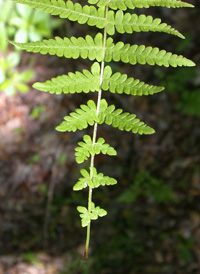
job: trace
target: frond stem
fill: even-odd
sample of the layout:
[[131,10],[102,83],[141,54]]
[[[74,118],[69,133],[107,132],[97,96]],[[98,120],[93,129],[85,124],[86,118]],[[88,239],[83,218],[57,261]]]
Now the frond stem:
[[[105,20],[106,22],[104,30],[103,43],[103,56],[101,64],[101,68],[100,79],[99,85],[100,89],[98,93],[97,106],[97,112],[96,110],[97,116],[98,116],[100,108],[100,104],[102,95],[102,90],[101,85],[102,85],[104,69],[105,65],[105,53],[106,49],[107,33],[107,19],[109,7],[109,4],[110,0],[108,0],[105,10]],[[88,251],[90,238],[90,234],[91,222],[90,222],[87,227],[87,232],[85,248],[84,254],[84,258],[87,259],[88,257]],[[92,189],[93,188],[89,187],[88,202],[88,212],[91,212],[92,192]],[[96,142],[97,131],[98,123],[95,123],[94,126],[93,133],[92,144],[94,145]],[[94,157],[95,156],[91,155],[90,166],[90,177],[92,180],[93,176],[94,158]]]

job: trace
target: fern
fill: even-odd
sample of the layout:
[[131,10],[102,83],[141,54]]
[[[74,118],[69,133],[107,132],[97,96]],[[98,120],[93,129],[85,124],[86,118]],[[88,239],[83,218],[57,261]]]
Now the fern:
[[84,141],[85,142],[80,142],[77,144],[80,146],[75,149],[76,152],[75,153],[77,163],[82,163],[86,160],[92,155],[100,154],[101,153],[111,155],[115,155],[117,154],[114,148],[111,147],[107,144],[105,144],[105,140],[103,138],[99,138],[95,144],[93,145],[91,137],[88,135],[84,135],[83,139]]
[[82,92],[87,93],[91,91],[99,91],[100,87],[99,83],[100,77],[100,67],[98,63],[94,63],[91,68],[91,71],[85,70],[83,70],[83,73],[78,72],[74,73],[70,73],[67,75],[59,76],[56,78],[51,79],[53,80],[49,80],[44,83],[39,83],[39,82],[34,84],[33,87],[39,90],[58,94],[63,93],[67,94],[68,93],[73,93],[77,92],[78,93]]
[[[108,5],[111,9],[115,10],[119,9],[120,10],[132,9],[139,8],[146,8],[158,6],[170,8],[192,7],[194,6],[191,4],[176,0],[131,0],[110,0]],[[107,3],[107,0],[89,0],[88,3],[93,4],[97,4],[98,7],[105,7]]]
[[12,42],[12,44],[21,48],[29,52],[39,52],[43,54],[57,55],[59,57],[63,57],[76,59],[80,57],[84,59],[96,60],[99,62],[105,61],[106,62],[114,61],[116,62],[120,61],[134,65],[137,63],[142,64],[157,65],[162,66],[169,67],[170,65],[174,67],[181,66],[194,66],[194,63],[181,55],[173,54],[164,50],[159,50],[159,48],[146,47],[143,45],[140,46],[136,45],[125,44],[121,42],[114,44],[112,38],[108,38],[106,42],[106,46],[104,51],[103,40],[103,35],[99,32],[94,39],[88,35],[84,38],[80,37],[80,38],[71,37],[71,39],[66,38],[62,39],[58,37],[54,38],[56,39],[45,40],[41,42],[22,43]]
[[150,16],[141,15],[139,17],[135,14],[131,15],[129,12],[125,14],[120,10],[115,13],[112,11],[108,11],[106,19],[104,15],[105,7],[97,9],[93,6],[88,6],[86,5],[82,7],[79,3],[73,4],[73,2],[69,0],[65,3],[65,2],[61,0],[57,1],[49,0],[44,1],[42,0],[23,0],[19,1],[17,0],[13,0],[19,3],[28,4],[29,6],[41,9],[53,15],[58,15],[62,18],[66,18],[72,21],[76,21],[81,24],[85,24],[86,23],[90,26],[95,26],[100,29],[105,28],[108,34],[113,35],[116,30],[121,33],[131,33],[134,31],[153,31],[164,32],[176,35],[183,39],[185,37],[177,31],[166,24],[162,23],[160,19],[154,19]]
[[91,221],[91,220],[95,220],[99,217],[102,217],[106,215],[108,213],[105,210],[100,208],[99,206],[95,207],[95,205],[92,201],[91,204],[90,212],[86,207],[78,206],[77,209],[81,214],[80,214],[82,225],[82,227],[85,227],[89,225]]
[[[91,67],[91,71],[83,70],[83,73],[78,72],[74,73],[70,73],[67,75],[59,76],[43,83],[39,82],[35,83],[33,87],[41,91],[58,94],[65,93],[78,93],[82,92],[86,93],[90,92],[99,91],[100,87],[99,83],[100,79],[100,68],[99,63],[95,62]],[[146,84],[137,79],[132,78],[128,78],[126,74],[122,74],[118,73],[112,74],[112,70],[109,66],[105,66],[102,84],[101,88],[105,91],[109,91],[112,93],[124,93],[128,95],[151,95],[162,91],[165,88]]]
[[93,176],[91,179],[89,171],[88,173],[87,170],[83,169],[80,171],[83,177],[79,178],[78,182],[74,185],[73,190],[77,191],[87,187],[88,186],[91,188],[96,188],[100,186],[101,184],[102,186],[109,185],[113,185],[117,183],[117,181],[113,178],[107,177],[109,176],[104,176],[103,173],[98,173],[97,175],[97,170],[93,167]]
[[117,62],[121,61],[132,65],[141,64],[155,65],[169,67],[187,66],[188,67],[196,65],[192,61],[182,56],[171,53],[159,48],[142,45],[135,45],[125,44],[121,41],[114,43],[111,37],[115,32],[122,33],[145,32],[162,32],[178,36],[180,38],[184,39],[183,35],[172,27],[162,22],[160,18],[155,18],[143,14],[139,15],[126,12],[127,9],[133,10],[136,8],[148,8],[153,6],[172,8],[193,7],[193,5],[177,0],[88,0],[84,6],[78,3],[74,3],[69,0],[65,1],[61,0],[12,0],[18,3],[25,4],[53,15],[57,15],[63,18],[83,24],[87,24],[103,30],[103,34],[98,31],[95,37],[90,36],[75,38],[77,37],[65,38],[55,37],[55,39],[45,40],[40,42],[24,43],[20,43],[10,42],[14,45],[29,52],[54,55],[61,57],[76,59],[80,57],[84,59],[95,61],[92,65],[90,71],[85,69],[81,72],[70,73],[66,75],[59,76],[43,83],[37,82],[32,86],[39,90],[51,93],[81,93],[98,92],[97,104],[92,99],[65,117],[63,122],[55,128],[60,132],[81,130],[85,129],[89,126],[94,126],[92,138],[88,135],[84,135],[83,139],[75,149],[75,155],[77,163],[83,163],[90,158],[90,162],[89,169],[81,169],[82,176],[74,186],[73,190],[78,191],[88,187],[89,192],[88,201],[88,207],[78,206],[77,209],[80,214],[82,226],[87,228],[87,233],[84,257],[88,258],[88,251],[90,236],[90,231],[91,221],[106,215],[106,211],[95,205],[92,201],[92,192],[94,188],[107,185],[113,185],[117,183],[115,179],[98,172],[94,166],[94,161],[95,155],[102,153],[112,156],[116,155],[116,150],[108,144],[101,137],[97,139],[97,132],[98,126],[104,123],[120,130],[130,131],[134,133],[145,134],[153,134],[154,130],[138,119],[135,114],[125,112],[121,109],[116,109],[114,105],[108,105],[107,101],[101,97],[103,91],[120,94],[124,93],[128,95],[151,95],[162,91],[164,87],[150,85],[133,78],[128,78],[127,74],[122,74],[118,72],[114,73],[109,65],[105,66],[105,62]]
[[[107,125],[111,125],[121,130],[131,131],[134,133],[146,134],[150,134],[154,133],[154,130],[138,119],[135,114],[125,113],[121,113],[124,111],[121,109],[116,110],[114,105],[109,106],[104,98],[100,102],[100,107],[97,116],[97,107],[93,100],[89,100],[86,105],[81,105],[79,109],[76,109],[76,112],[72,112],[69,116],[64,117],[64,121],[58,126],[56,128],[58,131],[63,132],[68,131],[68,132],[85,129],[89,125],[93,126],[95,123],[102,124],[105,122]],[[93,147],[95,144],[93,142]]]

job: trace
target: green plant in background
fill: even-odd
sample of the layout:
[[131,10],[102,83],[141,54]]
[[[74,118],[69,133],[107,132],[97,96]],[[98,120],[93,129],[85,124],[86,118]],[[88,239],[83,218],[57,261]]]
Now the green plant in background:
[[8,45],[9,31],[7,27],[7,23],[11,15],[13,10],[13,6],[16,4],[9,0],[0,0],[0,51],[1,49],[4,53],[8,48]]
[[38,41],[43,39],[41,38],[50,38],[52,35],[52,30],[56,28],[64,22],[61,19],[57,19],[51,18],[51,16],[39,10],[36,10],[30,7],[19,4],[16,4],[15,10],[14,10],[12,18],[8,22],[10,26],[13,26],[13,31],[14,41],[19,42]]
[[172,93],[176,90],[176,94],[178,94],[179,100],[177,104],[176,105],[176,109],[187,115],[195,116],[196,117],[200,118],[200,107],[199,109],[200,101],[200,91],[199,84],[194,84],[194,80],[197,76],[197,74],[194,68],[187,69],[183,68],[185,69],[178,69],[175,73],[171,74],[166,77],[163,73],[156,70],[155,73],[161,80],[163,84],[164,85],[165,85],[168,91]]
[[11,96],[15,95],[17,91],[21,92],[22,93],[26,93],[28,92],[30,88],[28,84],[29,81],[34,77],[34,73],[33,70],[28,69],[21,72],[17,70],[17,68],[20,62],[20,53],[18,52],[13,52],[4,57],[0,57],[0,91],[5,93],[7,96]]
[[45,110],[46,110],[46,106],[44,105],[40,105],[35,107],[34,107],[32,111],[31,110],[31,114],[32,118],[36,119],[41,116],[42,117],[44,118],[42,115]]
[[120,202],[126,203],[130,203],[135,202],[136,199],[141,196],[144,197],[148,198],[148,197],[152,198],[156,202],[161,202],[159,203],[171,201],[176,202],[178,201],[177,197],[174,195],[170,186],[165,184],[164,183],[163,181],[156,178],[152,176],[149,172],[142,170],[136,174],[133,184],[123,193],[120,196],[117,200]]
[[46,14],[40,10],[36,10],[30,7],[19,4],[17,4],[10,0],[0,0],[0,49],[5,52],[8,47],[8,40],[13,39],[17,42],[21,42],[36,41],[41,40],[44,38],[48,38],[52,37],[52,31],[63,23],[63,20],[55,18],[53,18],[48,14]]
[[179,235],[179,239],[178,239],[179,241],[177,247],[178,255],[180,258],[182,260],[186,262],[190,261],[192,257],[192,248],[194,247],[195,243],[195,241],[193,237],[187,239],[185,238],[181,235]]
[[41,9],[53,15],[58,15],[62,18],[66,18],[72,21],[76,21],[81,24],[87,24],[103,30],[103,34],[99,31],[94,38],[90,36],[76,38],[74,37],[62,39],[58,37],[40,42],[22,43],[13,42],[14,45],[29,52],[39,52],[42,54],[58,55],[56,56],[76,59],[81,56],[84,59],[96,60],[91,67],[91,71],[85,70],[57,77],[42,83],[36,83],[32,86],[42,91],[59,94],[66,93],[84,92],[85,93],[97,91],[98,96],[96,104],[93,100],[89,100],[86,105],[81,105],[76,111],[65,117],[63,122],[56,129],[61,132],[81,130],[85,129],[89,126],[94,126],[92,138],[88,135],[84,135],[83,141],[78,143],[78,147],[75,150],[76,161],[80,164],[90,158],[90,165],[88,170],[82,168],[81,173],[82,176],[74,186],[74,190],[80,190],[86,188],[89,190],[88,202],[88,207],[78,206],[82,222],[82,226],[87,228],[87,233],[84,257],[88,258],[88,249],[89,245],[91,220],[95,220],[99,217],[106,215],[106,211],[95,205],[92,201],[92,190],[100,186],[111,185],[116,184],[116,180],[98,172],[94,166],[94,161],[95,155],[102,153],[110,155],[116,155],[115,149],[106,143],[103,138],[97,138],[97,129],[99,125],[104,123],[118,129],[141,134],[153,134],[154,130],[138,119],[135,114],[125,112],[121,109],[116,109],[114,105],[108,105],[108,102],[102,98],[102,91],[122,94],[133,95],[151,95],[161,91],[165,88],[146,84],[137,79],[131,78],[124,74],[112,72],[111,66],[104,64],[113,61],[117,62],[120,61],[134,65],[138,63],[141,64],[157,65],[166,67],[171,66],[175,67],[180,66],[194,66],[194,63],[180,55],[173,54],[157,48],[126,44],[120,41],[116,44],[108,35],[113,36],[115,32],[124,33],[155,31],[169,33],[184,39],[184,36],[172,27],[162,22],[159,18],[154,19],[150,16],[126,13],[127,8],[131,9],[140,8],[147,8],[151,6],[161,6],[177,8],[182,7],[194,7],[190,4],[173,0],[162,0],[158,1],[152,0],[88,0],[89,5],[82,6],[79,2],[75,4],[71,1],[55,0],[14,0],[15,2],[28,5],[35,8]]
[[36,10],[30,7],[19,4],[17,4],[10,0],[0,0],[0,50],[2,53],[0,59],[0,91],[5,93],[6,95],[11,96],[16,95],[17,91],[24,93],[28,92],[30,88],[27,83],[33,78],[34,74],[32,70],[25,70],[21,73],[18,69],[20,62],[21,56],[19,52],[14,52],[10,54],[7,54],[8,48],[8,40],[13,39],[17,42],[21,42],[36,41],[51,37],[53,29],[56,28],[64,22],[60,19],[51,18],[51,16],[39,10]]
[[39,265],[41,264],[40,260],[36,257],[34,253],[30,252],[28,252],[21,255],[21,256],[24,261],[31,264],[35,265]]

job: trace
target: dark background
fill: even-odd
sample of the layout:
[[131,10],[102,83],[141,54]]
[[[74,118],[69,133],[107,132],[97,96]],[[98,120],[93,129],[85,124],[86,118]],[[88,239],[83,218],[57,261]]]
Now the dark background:
[[[72,187],[79,177],[79,170],[88,165],[77,166],[74,157],[74,149],[85,133],[92,134],[92,128],[74,133],[58,133],[55,128],[67,114],[91,98],[96,100],[97,94],[52,95],[31,89],[29,93],[8,97],[0,92],[0,216],[1,220],[0,231],[0,273],[12,274],[45,273],[97,273],[108,274],[112,273],[149,274],[183,274],[200,273],[200,141],[200,69],[199,65],[200,47],[200,1],[188,1],[197,7],[193,9],[177,9],[155,8],[134,10],[138,13],[143,13],[162,18],[163,22],[170,24],[186,36],[186,41],[163,33],[137,33],[114,36],[114,41],[118,41],[155,46],[184,56],[194,61],[198,65],[193,68],[167,68],[117,63],[111,63],[113,71],[120,71],[150,84],[163,85],[167,88],[163,92],[151,96],[133,97],[125,95],[115,95],[104,92],[102,96],[117,107],[136,114],[143,121],[157,130],[154,135],[146,136],[135,135],[102,125],[98,127],[98,134],[118,151],[117,158],[101,155],[95,157],[95,165],[100,172],[117,179],[118,185],[95,189],[93,197],[95,203],[108,210],[108,215],[93,222],[92,227],[89,260],[81,259],[84,248],[86,229],[82,228],[76,207],[87,204],[87,191],[73,192]],[[54,56],[34,54],[23,52],[20,68],[33,67],[36,73],[34,81],[44,81],[53,77],[78,70],[90,69],[92,62],[85,60],[68,60]],[[84,36],[88,34],[94,35],[97,29],[71,22],[67,22],[54,32],[54,36]]]

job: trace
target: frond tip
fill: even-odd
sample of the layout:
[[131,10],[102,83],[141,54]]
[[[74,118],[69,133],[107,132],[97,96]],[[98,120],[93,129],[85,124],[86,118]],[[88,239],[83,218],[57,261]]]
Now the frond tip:
[[114,60],[116,62],[120,61],[134,65],[138,63],[143,65],[147,63],[149,65],[156,65],[168,67],[170,66],[174,67],[181,66],[186,66],[190,67],[195,66],[194,62],[186,58],[181,55],[173,54],[171,52],[167,52],[156,47],[153,48],[149,46],[147,48],[143,45],[140,46],[136,45],[131,46],[130,44],[124,44],[123,42],[119,42],[116,44],[113,43],[113,39],[108,37],[107,41],[107,45],[106,49],[105,60],[107,62],[111,62],[109,61]]
[[110,66],[106,66],[104,70],[103,81],[101,86],[104,91],[108,90],[112,93],[116,93],[120,94],[124,93],[128,95],[136,95],[140,96],[145,95],[152,95],[156,93],[160,92],[164,90],[164,87],[160,86],[155,86],[146,84],[137,79],[131,78],[133,77],[129,78],[126,74],[122,74],[118,72],[112,74],[112,70]]
[[178,37],[183,39],[185,38],[181,33],[165,23],[162,23],[161,19],[159,18],[155,18],[155,19],[151,16],[147,16],[143,14],[140,15],[127,13],[124,14],[121,10],[116,11],[118,12],[111,11],[110,10],[108,14],[107,25],[107,33],[111,35],[115,34],[115,30],[120,33],[128,33],[130,34],[134,32],[146,32],[150,31],[155,32],[162,32],[178,36]]
[[115,109],[115,106],[113,105],[108,106],[108,105],[105,99],[102,99],[101,102],[100,107],[100,111],[98,116],[99,120],[98,123],[101,124],[105,122],[107,125],[111,125],[115,128],[117,128],[120,130],[131,131],[134,133],[139,133],[140,135],[145,134],[152,134],[155,132],[154,129],[148,126],[143,122],[141,122],[138,118],[137,119],[135,114],[131,114],[126,112],[124,114],[122,109]]

